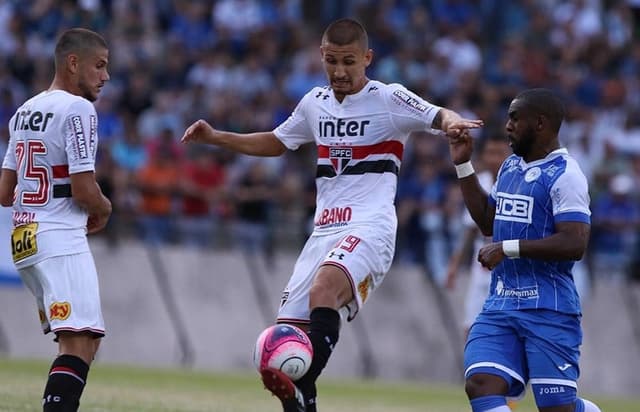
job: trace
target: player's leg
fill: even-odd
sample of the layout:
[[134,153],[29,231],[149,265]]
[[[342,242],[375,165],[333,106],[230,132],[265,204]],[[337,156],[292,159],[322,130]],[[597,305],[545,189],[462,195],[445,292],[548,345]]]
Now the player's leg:
[[313,346],[314,352],[312,362],[309,370],[297,383],[304,395],[307,405],[307,411],[312,412],[316,410],[315,404],[317,392],[315,383],[327,363],[338,340],[339,336],[341,318],[338,310],[349,302],[353,300],[353,291],[347,275],[342,268],[332,265],[322,265],[318,271],[309,293],[310,320],[308,334]]
[[78,410],[80,399],[86,383],[90,365],[97,351],[101,337],[104,336],[104,325],[101,310],[98,281],[94,262],[90,252],[54,257],[34,265],[45,289],[44,305],[48,322],[58,341],[59,356],[54,360],[50,369],[43,397],[43,412],[73,412]]
[[551,311],[537,311],[530,313],[522,314],[521,326],[530,332],[525,341],[531,380],[531,386],[539,412],[599,412],[598,407],[591,402],[578,398],[577,393],[577,382],[579,374],[579,347],[581,343],[582,335],[579,316],[559,313]]
[[469,399],[473,412],[510,412],[507,397],[520,397],[524,392],[526,379],[525,358],[524,349],[513,329],[509,325],[508,317],[504,313],[498,312],[482,312],[471,328],[465,351],[465,390]]
[[44,392],[43,411],[47,412],[62,411],[76,411],[79,406],[81,396],[88,376],[89,368],[97,349],[97,338],[90,332],[74,332],[62,331],[57,334],[59,349],[59,354],[51,366]]
[[[295,325],[308,333],[309,325],[309,294],[314,278],[315,273],[322,262],[328,246],[326,237],[311,237],[307,241],[297,260],[291,277],[282,294],[281,303],[276,323],[285,323]],[[268,369],[260,371],[264,386],[281,401],[284,412],[302,412],[306,411],[305,402],[302,393],[298,387],[297,382],[293,382],[289,377],[279,371]]]

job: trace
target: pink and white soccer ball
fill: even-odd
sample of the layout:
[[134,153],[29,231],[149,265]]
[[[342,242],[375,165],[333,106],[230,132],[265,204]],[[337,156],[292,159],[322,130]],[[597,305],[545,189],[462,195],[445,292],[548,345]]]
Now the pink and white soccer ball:
[[253,359],[256,367],[259,371],[264,368],[268,367],[280,370],[288,376],[294,381],[299,379],[309,370],[313,355],[313,347],[306,333],[299,328],[292,325],[284,324],[278,324],[267,328],[260,334],[256,342]]

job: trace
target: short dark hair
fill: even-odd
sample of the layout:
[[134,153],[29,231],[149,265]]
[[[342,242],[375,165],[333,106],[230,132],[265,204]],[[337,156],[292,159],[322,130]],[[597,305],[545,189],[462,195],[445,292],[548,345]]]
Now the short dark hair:
[[550,89],[540,88],[536,88],[532,89],[526,90],[516,96],[516,99],[523,101],[525,103],[525,107],[535,115],[542,115],[548,118],[554,131],[558,132],[564,118],[566,110],[563,102],[559,96]]
[[56,67],[61,67],[63,64],[65,59],[69,54],[76,53],[80,55],[86,54],[86,52],[100,48],[108,49],[107,44],[103,37],[99,34],[90,30],[82,28],[74,28],[63,32],[56,43],[55,52],[55,61]]
[[353,19],[347,18],[343,18],[333,22],[328,26],[323,35],[323,41],[325,41],[340,46],[345,46],[357,42],[365,51],[369,49],[368,40],[368,35],[362,24]]

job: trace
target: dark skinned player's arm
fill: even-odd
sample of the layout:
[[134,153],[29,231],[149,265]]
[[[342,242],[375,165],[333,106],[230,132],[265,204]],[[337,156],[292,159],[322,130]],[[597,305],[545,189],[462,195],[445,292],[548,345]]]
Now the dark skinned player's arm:
[[495,216],[495,209],[489,202],[489,196],[481,186],[475,173],[463,178],[458,181],[462,192],[465,204],[471,216],[485,237],[493,235],[493,224]]
[[590,225],[582,222],[560,222],[555,224],[556,233],[542,239],[530,240],[519,240],[520,256],[539,260],[552,261],[556,261],[571,260],[576,261],[581,259],[587,247],[590,233]]

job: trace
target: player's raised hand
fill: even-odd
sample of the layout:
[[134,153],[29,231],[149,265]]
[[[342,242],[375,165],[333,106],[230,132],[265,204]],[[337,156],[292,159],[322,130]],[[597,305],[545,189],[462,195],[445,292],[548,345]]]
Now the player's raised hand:
[[199,119],[188,127],[185,132],[181,140],[182,143],[192,143],[190,142],[199,143],[216,144],[215,139],[215,129],[209,124],[205,120]]
[[470,160],[473,150],[473,139],[470,134],[468,130],[465,130],[457,136],[449,136],[449,146],[451,159],[454,164],[458,165],[466,162]]
[[466,131],[470,129],[474,129],[482,127],[484,124],[483,120],[475,119],[474,120],[470,119],[461,118],[447,124],[443,130],[448,137],[457,137]]

